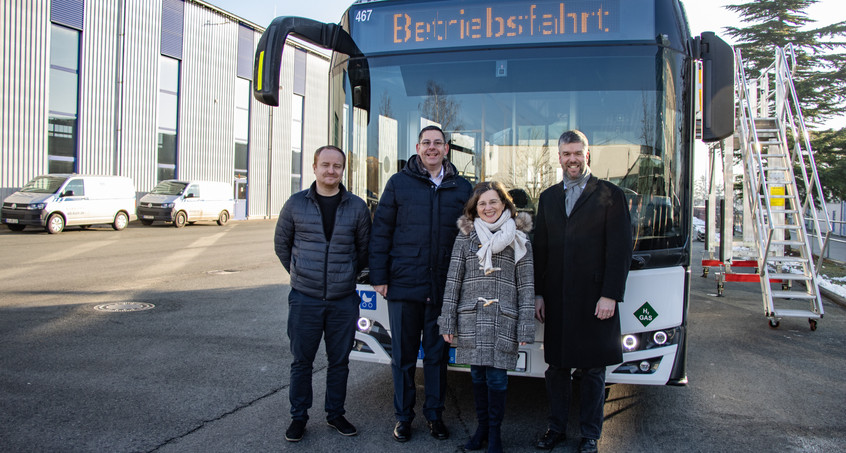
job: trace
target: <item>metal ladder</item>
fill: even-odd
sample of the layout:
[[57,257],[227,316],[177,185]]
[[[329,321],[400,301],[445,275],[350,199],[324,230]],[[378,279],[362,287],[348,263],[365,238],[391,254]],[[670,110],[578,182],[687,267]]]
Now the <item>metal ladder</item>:
[[[754,238],[757,250],[757,268],[762,291],[764,310],[771,327],[776,328],[783,317],[808,317],[811,330],[816,330],[817,320],[823,317],[824,311],[819,289],[817,272],[828,243],[828,232],[822,235],[815,201],[824,201],[807,130],[793,83],[792,72],[795,67],[795,54],[791,44],[786,49],[775,48],[775,62],[755,80],[747,80],[740,50],[735,49],[735,83],[738,114],[735,138],[740,148],[749,206],[753,215]],[[819,241],[820,260],[815,267],[810,240]],[[787,247],[795,253],[785,253]]]

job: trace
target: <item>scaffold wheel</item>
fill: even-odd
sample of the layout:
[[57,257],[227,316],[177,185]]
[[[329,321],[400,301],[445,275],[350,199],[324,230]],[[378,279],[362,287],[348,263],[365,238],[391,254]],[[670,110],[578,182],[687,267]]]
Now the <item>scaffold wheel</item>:
[[778,328],[780,324],[780,321],[775,319],[770,319],[769,322],[769,326],[774,329]]
[[809,317],[810,330],[812,331],[816,331],[817,329],[817,323],[816,319],[810,318]]

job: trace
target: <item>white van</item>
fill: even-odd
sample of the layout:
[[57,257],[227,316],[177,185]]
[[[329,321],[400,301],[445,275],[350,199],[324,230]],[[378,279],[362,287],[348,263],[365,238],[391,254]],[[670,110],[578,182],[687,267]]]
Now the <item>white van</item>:
[[161,182],[148,194],[142,197],[137,207],[137,216],[144,225],[150,225],[155,221],[162,221],[173,222],[174,227],[181,228],[187,223],[193,223],[197,221],[215,221],[220,225],[225,225],[231,217],[234,210],[234,200],[232,187],[228,183],[206,181],[166,180]]
[[110,224],[116,230],[123,230],[130,221],[135,219],[136,193],[132,178],[117,176],[102,176],[71,174],[49,174],[34,178],[18,191],[3,200],[1,219],[12,231],[21,231],[28,225],[43,226],[51,234],[59,233],[67,226],[78,226],[85,227],[96,224]]

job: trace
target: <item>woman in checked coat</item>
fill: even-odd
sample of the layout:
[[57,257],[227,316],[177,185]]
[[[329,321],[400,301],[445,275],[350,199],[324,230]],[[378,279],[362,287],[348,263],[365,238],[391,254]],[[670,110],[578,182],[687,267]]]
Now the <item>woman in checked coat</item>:
[[516,368],[519,345],[533,342],[535,335],[533,267],[531,244],[526,235],[532,228],[531,217],[525,213],[517,214],[516,207],[501,182],[484,182],[477,185],[472,196],[465,205],[464,214],[458,221],[459,232],[454,245],[445,290],[442,312],[438,320],[440,331],[445,340],[456,347],[456,363],[470,364],[478,424],[477,430],[464,447],[467,450],[479,450],[487,440],[489,453],[502,451],[500,430],[504,412],[508,370]]

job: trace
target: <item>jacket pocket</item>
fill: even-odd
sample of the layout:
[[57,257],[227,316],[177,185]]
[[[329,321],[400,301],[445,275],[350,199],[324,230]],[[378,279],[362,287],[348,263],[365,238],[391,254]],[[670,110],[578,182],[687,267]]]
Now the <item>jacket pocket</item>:
[[476,344],[477,313],[475,304],[463,307],[459,307],[457,314],[457,334],[456,347],[463,348],[475,348]]
[[519,347],[517,340],[518,312],[515,307],[497,303],[498,307],[496,321],[496,332],[495,349],[510,354],[516,354]]

